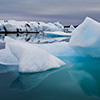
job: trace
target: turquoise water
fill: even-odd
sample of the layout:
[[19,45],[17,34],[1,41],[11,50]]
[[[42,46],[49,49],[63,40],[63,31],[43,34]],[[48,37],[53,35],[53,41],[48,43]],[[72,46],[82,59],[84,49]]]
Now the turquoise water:
[[75,57],[77,58],[69,57],[70,58],[63,57],[59,57],[68,64],[65,66],[60,67],[62,68],[49,70],[45,72],[26,74],[24,74],[18,73],[18,66],[10,66],[0,65],[0,100],[100,100],[100,59],[87,58]]
[[57,37],[72,37],[70,36],[63,35],[55,34],[48,33],[47,32],[46,37],[56,38],[55,37],[59,38]]

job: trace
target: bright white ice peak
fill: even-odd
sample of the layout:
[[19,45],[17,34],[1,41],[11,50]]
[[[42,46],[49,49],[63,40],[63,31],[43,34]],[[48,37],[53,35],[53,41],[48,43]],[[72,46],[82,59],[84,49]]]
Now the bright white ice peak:
[[79,28],[77,28],[73,31],[72,36],[70,40],[69,45],[73,48],[80,54],[83,56],[88,56],[86,55],[94,57],[100,57],[100,23],[99,23],[88,17],[87,17],[82,24],[77,27]]

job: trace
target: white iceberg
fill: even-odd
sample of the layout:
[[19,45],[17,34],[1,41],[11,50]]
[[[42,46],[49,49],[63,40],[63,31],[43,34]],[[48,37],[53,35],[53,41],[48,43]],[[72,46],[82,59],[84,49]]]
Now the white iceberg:
[[69,45],[81,55],[84,56],[88,56],[86,55],[94,57],[100,57],[100,23],[99,23],[88,17],[87,17],[82,24],[81,24],[73,31],[72,36],[70,40]]
[[47,23],[47,28],[45,25],[46,29],[45,31],[49,31],[53,32],[56,31],[60,31],[60,29],[52,23]]
[[40,24],[41,29],[44,31],[54,32],[55,31],[61,31],[61,29],[60,29],[55,25],[53,23],[49,23],[39,22]]
[[45,71],[52,68],[56,68],[62,66],[60,65],[65,65],[65,63],[56,57],[50,54],[44,50],[41,49],[37,47],[32,44],[30,44],[28,43],[15,40],[12,39],[8,37],[6,37],[5,40],[8,45],[10,49],[12,54],[18,59],[19,63],[19,72],[34,72]]

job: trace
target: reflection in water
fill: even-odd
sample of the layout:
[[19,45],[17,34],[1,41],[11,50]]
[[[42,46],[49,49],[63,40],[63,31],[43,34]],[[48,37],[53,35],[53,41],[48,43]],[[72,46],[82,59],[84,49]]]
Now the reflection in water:
[[27,91],[31,89],[36,87],[37,86],[46,78],[50,75],[64,68],[65,67],[61,67],[61,68],[54,69],[43,72],[37,73],[35,73],[31,74],[33,73],[29,74],[23,74],[19,73],[19,76],[14,80],[10,86],[11,89],[17,89],[23,91]]
[[74,63],[73,67],[69,70],[69,72],[72,78],[81,88],[86,95],[91,96],[96,96],[100,97],[100,59],[88,58],[83,58],[79,60],[78,61],[75,65]]
[[3,73],[5,73],[18,70],[18,65],[6,65],[0,64],[0,74]]

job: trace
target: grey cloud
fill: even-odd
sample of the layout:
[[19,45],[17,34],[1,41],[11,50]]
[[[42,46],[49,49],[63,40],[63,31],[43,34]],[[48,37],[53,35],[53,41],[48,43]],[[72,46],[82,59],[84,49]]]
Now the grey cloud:
[[100,14],[99,16],[100,8],[100,0],[0,0],[0,19],[8,19],[25,20],[29,20],[46,21],[44,22],[53,21],[59,21],[63,23],[64,25],[71,24],[77,24],[81,23],[86,16],[89,16],[99,21],[100,21]]

